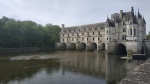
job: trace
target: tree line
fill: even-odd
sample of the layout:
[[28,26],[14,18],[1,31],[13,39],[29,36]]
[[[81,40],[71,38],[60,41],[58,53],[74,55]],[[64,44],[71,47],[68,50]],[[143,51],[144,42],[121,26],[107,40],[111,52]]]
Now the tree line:
[[60,40],[59,39],[59,34],[61,30],[61,28],[60,27],[56,25],[48,24],[44,26],[41,25],[36,23],[37,22],[29,21],[21,21],[10,18],[8,18],[4,16],[0,19],[0,47],[43,47],[54,46],[56,41]]

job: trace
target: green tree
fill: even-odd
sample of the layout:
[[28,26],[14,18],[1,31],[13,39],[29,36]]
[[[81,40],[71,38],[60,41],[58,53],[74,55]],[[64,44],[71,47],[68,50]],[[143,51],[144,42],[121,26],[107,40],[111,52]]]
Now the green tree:
[[49,46],[53,46],[56,41],[58,41],[59,35],[60,30],[61,30],[59,26],[50,24],[48,24],[44,26],[43,26],[32,21],[17,21],[13,19],[9,18],[8,18],[4,16],[4,18],[3,16],[1,20],[0,18],[0,47],[34,47]]

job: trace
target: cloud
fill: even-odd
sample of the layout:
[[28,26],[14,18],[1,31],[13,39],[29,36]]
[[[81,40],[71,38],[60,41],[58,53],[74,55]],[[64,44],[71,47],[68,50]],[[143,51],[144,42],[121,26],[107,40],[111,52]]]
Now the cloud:
[[[143,14],[147,22],[147,27],[149,27],[150,27],[150,24],[148,23],[150,20],[146,18],[150,18],[150,11],[148,11],[150,7],[149,2],[150,4],[150,1],[148,0],[122,0],[113,0],[115,1],[109,0],[0,0],[0,9],[1,7],[0,13],[0,17],[5,16],[12,18],[23,20],[31,20],[43,25],[50,23],[58,25],[64,24],[67,26],[77,25],[94,23],[107,21],[106,20],[107,16],[107,14],[110,18],[111,14],[121,11],[120,10],[126,11],[130,11],[130,7],[133,5],[135,8],[135,10],[136,12],[139,7],[141,13]],[[148,28],[148,31],[150,31]]]

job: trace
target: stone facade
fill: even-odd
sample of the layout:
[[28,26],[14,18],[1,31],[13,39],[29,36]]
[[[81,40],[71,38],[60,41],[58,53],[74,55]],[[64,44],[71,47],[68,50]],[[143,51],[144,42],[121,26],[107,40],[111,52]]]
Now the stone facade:
[[120,10],[120,13],[115,13],[111,15],[111,18],[107,17],[107,19],[105,22],[92,24],[76,26],[69,27],[65,27],[64,23],[63,25],[62,23],[62,30],[60,34],[60,43],[57,43],[57,47],[62,49],[66,49],[85,50],[92,50],[103,51],[105,50],[110,53],[117,52],[123,53],[128,50],[132,50],[134,52],[141,52],[143,46],[144,46],[143,42],[146,38],[146,22],[144,18],[140,13],[139,10],[137,14],[134,13],[134,9],[135,8],[131,7],[131,11],[127,12],[123,12],[123,10]]

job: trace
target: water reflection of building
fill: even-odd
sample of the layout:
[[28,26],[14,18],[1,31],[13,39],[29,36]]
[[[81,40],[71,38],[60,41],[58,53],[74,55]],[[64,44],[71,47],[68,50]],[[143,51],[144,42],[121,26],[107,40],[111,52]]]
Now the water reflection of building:
[[62,63],[63,69],[63,73],[65,73],[65,71],[70,71],[76,73],[84,74],[85,75],[94,77],[106,80],[107,84],[115,84],[119,82],[120,80],[126,76],[127,70],[129,70],[134,66],[136,66],[136,62],[135,65],[133,62],[130,68],[125,66],[128,64],[126,61],[123,61],[119,59],[116,59],[119,57],[115,56],[112,55],[108,56],[106,55],[108,54],[97,54],[97,56],[85,56],[77,58],[72,60],[64,61]]

